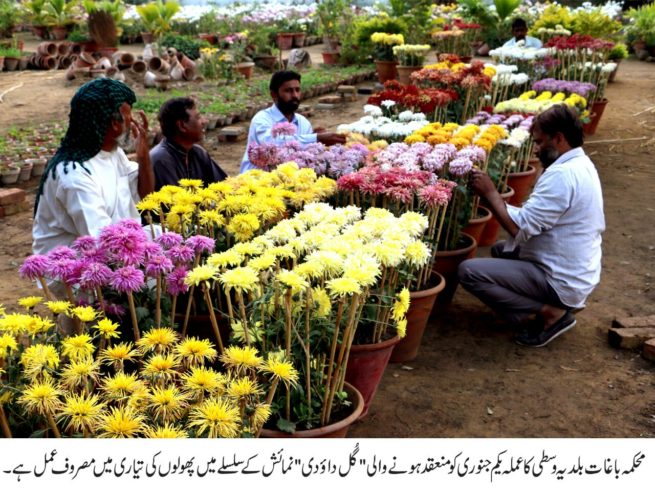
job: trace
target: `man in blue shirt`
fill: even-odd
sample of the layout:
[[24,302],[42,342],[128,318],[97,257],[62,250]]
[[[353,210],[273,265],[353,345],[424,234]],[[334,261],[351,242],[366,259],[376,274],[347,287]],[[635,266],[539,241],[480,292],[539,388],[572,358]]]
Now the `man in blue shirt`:
[[533,48],[537,49],[542,48],[542,44],[540,40],[533,37],[527,36],[528,29],[527,24],[522,18],[516,18],[512,23],[512,33],[514,37],[505,43],[502,47],[507,47],[522,46],[526,48]]
[[240,169],[240,173],[257,168],[249,161],[247,148],[252,144],[261,144],[265,142],[283,144],[284,138],[275,138],[272,134],[273,125],[283,122],[289,122],[295,125],[297,129],[295,139],[302,145],[318,142],[326,145],[345,144],[345,136],[332,132],[326,132],[321,129],[314,130],[308,120],[303,116],[295,113],[300,104],[301,91],[300,87],[301,75],[293,71],[279,71],[272,75],[269,87],[274,104],[268,108],[257,113],[251,121],[246,148]]

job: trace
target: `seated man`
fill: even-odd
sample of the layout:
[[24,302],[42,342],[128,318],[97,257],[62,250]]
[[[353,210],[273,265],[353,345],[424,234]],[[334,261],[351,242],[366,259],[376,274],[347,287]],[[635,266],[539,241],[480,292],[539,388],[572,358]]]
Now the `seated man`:
[[162,105],[158,117],[161,129],[164,136],[163,140],[150,151],[150,158],[153,166],[155,177],[155,189],[159,190],[163,185],[177,185],[180,179],[201,179],[205,185],[223,180],[228,176],[211,157],[207,151],[198,144],[204,139],[205,121],[196,108],[194,100],[187,97],[169,99]]
[[582,125],[576,113],[565,105],[556,105],[535,117],[531,131],[544,171],[538,180],[528,201],[520,208],[506,205],[488,175],[478,170],[473,172],[470,184],[474,191],[487,200],[494,215],[511,237],[504,245],[501,241],[492,248],[493,259],[474,259],[463,262],[458,270],[462,286],[513,323],[521,323],[532,314],[539,315],[544,324],[533,330],[525,329],[517,334],[516,343],[536,347],[544,346],[576,324],[572,311],[583,307],[586,299],[600,281],[601,261],[601,235],[605,228],[601,185],[596,169],[581,147],[583,143]]
[[542,42],[538,39],[533,37],[527,36],[528,29],[527,24],[522,18],[516,18],[512,23],[512,32],[513,38],[504,43],[502,47],[509,47],[520,46],[519,42],[523,41],[523,46],[527,48],[533,48],[537,49],[542,48]]
[[345,136],[331,132],[324,132],[320,129],[313,130],[309,121],[303,116],[295,113],[299,106],[301,94],[300,87],[301,75],[292,71],[279,71],[272,75],[269,87],[274,104],[268,108],[257,113],[253,118],[251,122],[246,148],[240,169],[241,173],[256,168],[248,159],[248,146],[253,143],[258,144],[266,142],[278,142],[272,135],[272,129],[275,124],[283,122],[293,123],[296,127],[296,139],[301,145],[320,142],[326,145],[345,144]]
[[[135,205],[141,198],[154,191],[154,176],[149,158],[148,125],[144,112],[140,110],[141,124],[132,119],[131,106],[136,100],[134,92],[124,83],[103,77],[84,84],[73,97],[69,117],[69,126],[58,150],[49,163],[42,177],[36,200],[33,227],[33,250],[35,254],[45,254],[57,246],[68,246],[79,237],[85,235],[97,236],[102,228],[126,218],[141,219]],[[138,163],[129,161],[121,147],[128,144],[131,136],[136,138],[136,154]]]

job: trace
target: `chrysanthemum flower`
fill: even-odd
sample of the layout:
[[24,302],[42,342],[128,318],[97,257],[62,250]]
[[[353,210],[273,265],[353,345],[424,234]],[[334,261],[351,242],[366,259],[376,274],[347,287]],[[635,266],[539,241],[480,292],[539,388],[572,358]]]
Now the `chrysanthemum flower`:
[[351,278],[340,277],[329,280],[326,284],[328,291],[333,298],[339,298],[361,293],[361,286],[357,281]]
[[298,380],[299,376],[292,363],[286,360],[282,356],[275,354],[271,354],[264,363],[260,365],[260,370],[267,374],[269,374],[273,377],[279,379],[287,385],[295,384]]
[[187,373],[182,376],[182,380],[184,384],[184,389],[193,395],[195,400],[203,397],[205,393],[211,395],[219,392],[224,389],[226,380],[222,374],[210,369],[202,367],[192,367]]
[[226,290],[233,289],[237,291],[243,291],[248,292],[254,290],[259,281],[258,273],[251,268],[245,267],[239,267],[224,272],[220,275],[219,279]]
[[168,250],[174,247],[181,245],[183,241],[183,236],[175,232],[167,231],[156,238],[155,241],[165,249]]
[[107,399],[112,400],[121,400],[129,397],[138,390],[144,387],[144,384],[138,379],[136,375],[129,374],[119,371],[114,376],[104,378],[100,387],[104,392]]
[[98,377],[98,373],[100,364],[92,359],[91,357],[86,357],[74,361],[65,366],[62,370],[61,378],[63,385],[69,389],[74,389],[85,384],[90,381],[96,381]]
[[217,273],[216,268],[208,264],[204,264],[196,267],[187,273],[185,280],[185,284],[198,286],[201,282],[207,282],[216,278]]
[[429,247],[423,242],[418,240],[407,245],[405,252],[405,257],[408,263],[413,266],[417,267],[421,267],[426,265],[430,258],[431,253]]
[[356,281],[361,287],[369,287],[375,285],[380,274],[380,262],[373,256],[360,253],[354,253],[346,258],[344,264],[345,268],[343,274],[343,278],[350,278]]
[[139,291],[144,286],[144,273],[140,270],[131,265],[128,265],[115,271],[110,282],[111,286],[120,293],[133,292]]
[[25,370],[25,374],[29,377],[33,377],[43,373],[53,372],[59,365],[59,354],[53,345],[34,344],[26,348],[22,355],[20,361]]
[[37,305],[43,300],[43,297],[37,296],[30,296],[26,297],[23,297],[18,300],[18,304],[28,310],[32,309]]
[[66,396],[65,402],[57,416],[58,419],[62,419],[68,423],[67,430],[76,433],[80,433],[85,431],[89,432],[93,431],[97,419],[104,409],[104,404],[100,403],[97,395],[87,395],[83,393],[81,394],[73,394]]
[[33,382],[24,389],[18,401],[21,404],[31,413],[37,413],[43,415],[47,415],[55,413],[61,406],[60,396],[62,395],[62,391],[58,388],[53,380],[49,375],[45,375],[41,380]]
[[397,295],[396,299],[393,306],[392,313],[392,317],[395,321],[399,321],[404,318],[410,306],[410,294],[408,288],[403,288]]
[[98,315],[98,314],[92,306],[79,306],[71,309],[71,315],[77,318],[81,321],[86,323],[94,320]]
[[103,263],[91,262],[82,271],[80,275],[80,286],[84,289],[92,289],[104,286],[110,282],[113,274],[110,268]]
[[227,227],[227,232],[232,234],[237,241],[241,242],[250,240],[261,225],[259,220],[256,215],[248,213],[244,214],[237,214],[232,218]]
[[258,354],[258,350],[252,347],[243,347],[231,346],[225,349],[224,353],[220,356],[220,360],[227,366],[236,369],[239,374],[243,370],[254,369],[262,363],[262,359]]
[[138,437],[145,429],[146,418],[131,407],[127,406],[119,406],[117,407],[112,407],[109,412],[103,413],[98,417],[97,428],[100,433],[97,437],[104,438],[131,438]]
[[246,376],[245,377],[234,379],[229,381],[227,386],[226,393],[227,395],[236,400],[246,399],[251,397],[256,398],[262,391],[257,382]]
[[70,309],[71,309],[72,305],[69,301],[55,300],[57,301],[46,301],[45,304],[50,311],[54,314],[67,314]]
[[95,348],[91,341],[91,337],[87,334],[82,334],[65,338],[62,342],[62,356],[66,356],[73,360],[83,359],[92,355]]
[[154,328],[144,333],[141,338],[137,343],[138,347],[143,350],[148,351],[162,352],[172,347],[177,342],[179,337],[177,333],[170,328],[162,327],[164,328]]
[[276,261],[276,256],[266,253],[261,256],[253,258],[247,263],[247,267],[251,268],[256,271],[260,272],[268,269],[275,265]]
[[185,268],[181,267],[177,267],[170,273],[166,277],[167,291],[170,295],[175,296],[188,291],[189,287],[185,282],[186,276],[188,272]]
[[146,274],[151,277],[155,277],[166,274],[172,271],[174,267],[173,263],[165,254],[162,254],[149,257],[146,264]]
[[317,305],[315,314],[319,317],[325,317],[329,316],[332,310],[332,304],[330,298],[325,289],[321,288],[314,288],[312,291],[312,299],[313,303]]
[[183,415],[188,404],[188,396],[180,391],[173,385],[165,387],[153,387],[149,396],[148,410],[153,413],[155,420],[167,422],[177,420]]
[[235,407],[227,401],[220,398],[211,398],[203,402],[191,410],[189,416],[189,426],[195,428],[197,436],[202,436],[206,435],[210,438],[236,438],[239,434],[239,427],[241,423],[239,409]]
[[302,292],[308,288],[309,284],[307,280],[294,271],[290,271],[283,269],[277,274],[276,278],[281,284],[284,289],[291,289],[293,294]]
[[215,245],[214,239],[205,236],[199,235],[189,237],[186,241],[186,245],[192,248],[196,254],[208,253],[213,252]]
[[159,379],[170,379],[176,376],[178,372],[176,368],[180,361],[173,355],[154,354],[146,363],[142,371],[143,376],[154,380]]
[[169,424],[163,424],[165,425],[154,427],[148,427],[144,433],[144,437],[152,439],[179,439],[188,438],[187,432],[182,429],[182,426],[178,426]]
[[397,321],[397,332],[398,336],[402,339],[406,336],[407,325],[407,321],[406,319],[402,319],[399,321]]
[[116,338],[120,337],[120,331],[118,331],[119,325],[107,318],[105,318],[98,321],[96,325],[93,328],[98,330],[99,334],[106,339]]
[[216,358],[217,354],[213,344],[209,341],[205,339],[199,339],[192,337],[185,338],[185,339],[176,346],[175,350],[178,356],[188,365],[199,365],[203,364],[205,360],[212,362]]
[[134,349],[132,343],[128,342],[129,343],[119,343],[109,347],[106,349],[100,352],[99,358],[101,363],[111,364],[120,369],[122,369],[125,362],[133,360],[140,355],[138,351]]
[[33,337],[39,334],[46,333],[54,326],[54,322],[47,318],[43,318],[39,316],[34,315],[27,319],[26,320],[26,324],[24,328],[28,333],[29,335]]
[[48,256],[35,254],[27,257],[19,269],[19,274],[22,278],[26,278],[32,280],[36,280],[47,275],[49,273],[51,260]]
[[216,253],[209,256],[207,260],[207,264],[212,266],[218,269],[230,267],[235,267],[239,265],[244,259],[244,255],[238,252],[234,249],[230,249],[220,253]]

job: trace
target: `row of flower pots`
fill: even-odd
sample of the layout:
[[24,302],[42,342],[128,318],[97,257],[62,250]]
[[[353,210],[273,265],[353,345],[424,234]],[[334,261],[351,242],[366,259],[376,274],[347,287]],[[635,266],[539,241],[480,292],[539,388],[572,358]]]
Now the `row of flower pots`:
[[26,159],[22,164],[8,164],[0,167],[0,179],[3,185],[12,185],[18,182],[24,182],[33,177],[38,177],[43,174],[47,161],[45,158],[34,158],[32,159]]

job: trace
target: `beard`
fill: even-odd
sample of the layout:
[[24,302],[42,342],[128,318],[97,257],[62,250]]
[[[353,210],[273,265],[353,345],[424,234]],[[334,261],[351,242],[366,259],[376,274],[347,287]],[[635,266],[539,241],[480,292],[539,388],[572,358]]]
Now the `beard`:
[[123,149],[124,151],[129,152],[134,148],[135,144],[135,140],[132,134],[130,127],[126,127],[121,135],[117,139],[117,145]]
[[282,114],[286,115],[294,113],[299,107],[300,103],[299,99],[293,99],[289,101],[284,101],[278,98],[276,105]]
[[538,153],[538,157],[544,168],[548,167],[558,159],[560,155],[556,149],[551,147],[540,149]]

